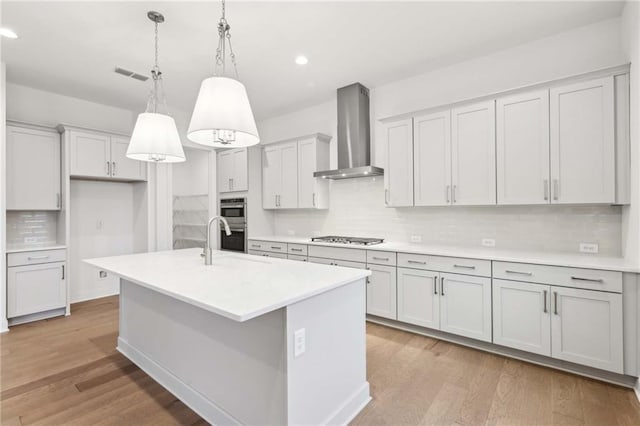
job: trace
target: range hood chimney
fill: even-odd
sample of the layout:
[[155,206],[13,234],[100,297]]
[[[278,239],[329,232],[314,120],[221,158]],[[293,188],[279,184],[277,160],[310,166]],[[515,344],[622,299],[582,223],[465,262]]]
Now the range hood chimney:
[[314,177],[318,177],[330,179],[344,179],[383,175],[383,169],[371,165],[370,126],[369,101],[369,90],[359,83],[355,83],[337,90],[337,116],[338,132],[337,136],[338,158],[338,169],[314,172]]

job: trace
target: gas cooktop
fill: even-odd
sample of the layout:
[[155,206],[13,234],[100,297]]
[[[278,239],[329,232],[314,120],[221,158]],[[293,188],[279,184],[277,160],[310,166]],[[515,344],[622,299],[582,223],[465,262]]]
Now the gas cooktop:
[[364,246],[379,244],[383,242],[383,239],[375,238],[348,237],[343,236],[324,236],[320,237],[314,237],[310,240],[313,242],[317,242],[336,243],[341,244],[362,245],[366,245]]

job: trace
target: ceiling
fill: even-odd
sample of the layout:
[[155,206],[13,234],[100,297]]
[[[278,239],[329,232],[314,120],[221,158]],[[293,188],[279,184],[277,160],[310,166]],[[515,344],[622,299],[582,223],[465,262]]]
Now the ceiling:
[[[616,1],[590,2],[324,2],[248,2],[231,0],[227,5],[227,18],[231,26],[232,39],[238,62],[240,79],[245,83],[257,118],[261,119],[329,100],[335,95],[336,88],[358,81],[371,87],[540,38],[569,29],[620,15],[624,4]],[[150,85],[113,73],[114,66],[118,66],[148,75],[153,62],[153,24],[146,17],[146,11],[157,10],[165,15],[167,21],[160,26],[160,66],[164,74],[166,94],[170,108],[190,115],[201,80],[212,74],[220,6],[219,2],[112,2],[37,2],[4,0],[2,6],[2,24],[18,32],[19,40],[2,40],[3,59],[7,64],[7,78],[12,82],[136,111],[144,109]],[[297,66],[293,59],[300,53],[309,57],[309,65]]]

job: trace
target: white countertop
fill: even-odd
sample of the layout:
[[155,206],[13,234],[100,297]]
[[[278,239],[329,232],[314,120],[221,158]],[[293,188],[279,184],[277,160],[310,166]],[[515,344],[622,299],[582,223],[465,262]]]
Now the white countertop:
[[475,248],[451,246],[444,246],[390,242],[367,246],[317,242],[311,242],[311,237],[291,236],[261,236],[257,237],[249,237],[249,240],[271,241],[277,242],[326,246],[340,248],[350,248],[442,256],[499,261],[569,267],[639,273],[640,265],[618,257],[608,257],[583,254],[560,253],[484,248],[479,247]]
[[205,265],[199,248],[146,253],[90,259],[85,262],[132,282],[236,321],[245,321],[363,278],[371,274],[368,270],[345,268],[235,253],[214,251],[212,265]]
[[6,249],[6,253],[15,253],[36,251],[47,250],[61,249],[65,249],[66,245],[55,244],[25,245],[19,244],[21,245],[9,245]]

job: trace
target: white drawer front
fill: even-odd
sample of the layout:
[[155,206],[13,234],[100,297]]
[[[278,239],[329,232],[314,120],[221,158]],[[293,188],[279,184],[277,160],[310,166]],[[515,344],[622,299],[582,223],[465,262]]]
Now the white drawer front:
[[338,259],[346,261],[366,263],[366,251],[361,249],[343,248],[337,248],[331,247],[310,245],[308,248],[308,255],[311,257],[315,257],[331,259]]
[[288,253],[293,255],[306,256],[307,256],[307,245],[303,244],[288,244]]
[[15,266],[36,264],[56,262],[65,261],[66,257],[66,249],[55,249],[53,250],[43,250],[27,252],[11,253],[8,254],[7,265],[8,267]]
[[431,261],[427,255],[414,254],[404,253],[397,253],[397,266],[416,269],[435,270],[434,267],[435,264]]
[[554,285],[559,286],[604,291],[622,293],[622,272],[551,266],[508,262],[493,262],[493,277],[496,278]]
[[290,254],[286,257],[290,260],[303,261],[305,262],[308,261],[308,260],[307,256]]
[[285,253],[265,252],[263,251],[252,250],[248,250],[248,254],[261,256],[268,257],[287,259],[287,254]]
[[337,266],[348,267],[360,269],[366,269],[366,264],[362,262],[357,262],[340,260],[323,258],[315,257],[309,257],[307,261],[314,263],[330,265]]
[[261,251],[278,253],[282,253],[287,254],[287,244],[285,243],[269,241],[255,240],[249,240],[248,245],[249,250],[256,250]]
[[367,250],[367,264],[387,265],[394,266],[396,265],[396,252],[381,251],[371,250]]
[[473,275],[478,276],[491,277],[491,261],[487,260],[483,260],[438,256],[428,256],[428,261],[435,270],[459,274]]

